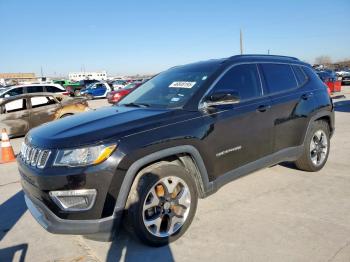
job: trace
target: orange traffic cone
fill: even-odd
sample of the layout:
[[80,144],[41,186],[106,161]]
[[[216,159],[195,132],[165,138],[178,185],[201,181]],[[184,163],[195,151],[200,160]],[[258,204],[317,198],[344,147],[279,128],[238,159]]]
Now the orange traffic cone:
[[16,160],[12,146],[11,146],[9,138],[7,134],[6,129],[3,129],[2,131],[1,144],[1,155],[0,164],[12,162]]

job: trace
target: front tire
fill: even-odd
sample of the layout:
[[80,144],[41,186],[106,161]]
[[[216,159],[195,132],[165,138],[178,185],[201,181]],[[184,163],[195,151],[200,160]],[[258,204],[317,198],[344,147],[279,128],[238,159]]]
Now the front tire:
[[330,132],[328,123],[324,121],[316,121],[311,124],[310,129],[306,136],[304,144],[304,150],[302,156],[294,163],[298,168],[305,171],[314,172],[318,171],[323,168],[327,161],[330,149]]
[[191,176],[185,168],[176,164],[166,163],[160,163],[147,168],[143,171],[136,187],[132,188],[128,199],[126,216],[124,219],[126,229],[144,243],[151,246],[162,246],[174,241],[184,234],[191,223],[195,214],[197,205],[198,197],[195,184]]

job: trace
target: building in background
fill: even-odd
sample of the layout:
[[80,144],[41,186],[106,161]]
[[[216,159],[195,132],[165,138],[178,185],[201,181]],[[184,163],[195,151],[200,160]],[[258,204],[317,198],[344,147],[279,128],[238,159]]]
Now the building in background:
[[0,82],[8,84],[14,84],[30,82],[37,81],[37,76],[36,78],[35,73],[0,73]]
[[99,72],[70,72],[69,75],[69,80],[73,81],[77,81],[89,79],[94,80],[107,80],[107,72],[105,71],[101,71]]

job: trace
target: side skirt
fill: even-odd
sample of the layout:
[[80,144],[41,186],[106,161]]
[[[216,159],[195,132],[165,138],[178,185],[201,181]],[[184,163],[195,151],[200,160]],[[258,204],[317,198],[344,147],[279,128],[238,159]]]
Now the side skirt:
[[220,188],[226,184],[236,179],[249,174],[255,171],[286,161],[294,161],[298,159],[302,155],[303,149],[303,145],[300,146],[294,147],[284,149],[250,163],[228,172],[222,175],[212,182],[213,184],[213,192],[208,192],[208,196],[209,195],[215,192]]

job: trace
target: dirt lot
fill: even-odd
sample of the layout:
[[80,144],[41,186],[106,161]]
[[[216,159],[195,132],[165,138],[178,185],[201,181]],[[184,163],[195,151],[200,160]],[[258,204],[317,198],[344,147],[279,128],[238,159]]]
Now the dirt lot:
[[[78,236],[53,235],[48,233],[37,224],[26,209],[20,185],[16,164],[0,164],[0,261],[72,261],[174,261],[317,261],[350,261],[350,107],[350,86],[343,88],[347,97],[335,99],[336,111],[336,131],[331,143],[331,153],[327,164],[324,169],[317,173],[300,172],[289,165],[278,165],[260,171],[235,181],[222,188],[219,192],[204,200],[200,200],[196,216],[189,230],[180,240],[165,247],[155,249],[144,246],[129,237],[125,232],[121,232],[115,241],[111,243],[90,241]],[[106,100],[98,100],[90,102],[93,108],[107,105]],[[17,153],[23,138],[10,140]]]

